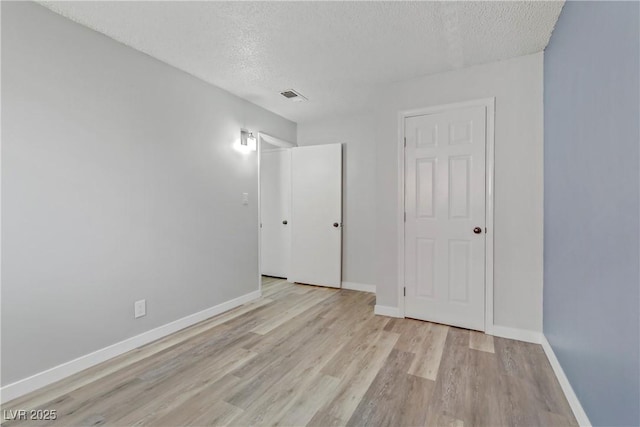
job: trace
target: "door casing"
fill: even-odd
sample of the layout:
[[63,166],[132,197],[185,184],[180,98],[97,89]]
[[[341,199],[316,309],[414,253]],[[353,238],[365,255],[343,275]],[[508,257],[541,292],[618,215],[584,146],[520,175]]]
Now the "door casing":
[[494,215],[494,140],[495,98],[486,98],[463,102],[447,104],[424,108],[400,111],[398,115],[398,183],[397,225],[398,235],[398,285],[397,289],[398,301],[398,311],[400,317],[405,317],[405,298],[404,294],[405,280],[405,154],[405,119],[409,117],[439,113],[451,110],[476,106],[486,106],[486,149],[485,208],[486,212],[485,259],[485,333],[493,334],[494,316],[493,302]]

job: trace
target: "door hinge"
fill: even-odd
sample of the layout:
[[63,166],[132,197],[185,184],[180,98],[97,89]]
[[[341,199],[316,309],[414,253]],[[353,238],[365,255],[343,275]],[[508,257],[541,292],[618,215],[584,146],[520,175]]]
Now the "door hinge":
[[406,216],[407,216],[405,211],[404,214],[404,222],[406,222]]
[[404,137],[404,147],[406,147],[406,137]]
[[403,293],[406,298],[406,287],[403,287]]

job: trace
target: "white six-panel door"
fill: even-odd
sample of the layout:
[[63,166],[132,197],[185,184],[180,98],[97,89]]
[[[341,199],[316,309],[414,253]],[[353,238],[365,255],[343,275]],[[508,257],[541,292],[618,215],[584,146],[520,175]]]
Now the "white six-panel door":
[[261,274],[271,276],[287,278],[289,273],[291,237],[290,231],[291,191],[291,157],[290,148],[273,151],[266,151],[261,153],[261,236]]
[[405,209],[406,213],[405,234],[405,316],[477,330],[484,330],[485,306],[485,166],[486,144],[486,107],[478,106],[405,118]]
[[342,144],[321,145],[292,148],[292,233],[290,281],[301,283],[335,287],[341,287],[342,190]]

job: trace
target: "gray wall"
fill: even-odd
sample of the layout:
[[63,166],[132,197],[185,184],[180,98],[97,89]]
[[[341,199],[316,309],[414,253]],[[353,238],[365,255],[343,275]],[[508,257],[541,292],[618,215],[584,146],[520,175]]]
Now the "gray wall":
[[[238,153],[233,147],[242,127],[296,141],[295,124],[66,19],[34,3],[2,2],[2,381],[4,385],[143,332],[258,289],[257,230],[257,156]],[[133,301],[147,298],[147,317],[133,320]],[[241,192],[249,192],[250,206],[241,205]]]
[[376,284],[375,248],[376,240],[376,201],[375,197],[376,191],[375,172],[376,162],[374,120],[369,113],[345,118],[298,124],[298,142],[299,146],[338,143],[343,143],[343,252],[342,281],[372,285]]
[[639,80],[640,42],[639,23],[640,5],[636,2],[566,2],[545,54],[544,79],[545,133],[544,332],[593,425],[640,425],[639,282],[639,168],[640,117]]

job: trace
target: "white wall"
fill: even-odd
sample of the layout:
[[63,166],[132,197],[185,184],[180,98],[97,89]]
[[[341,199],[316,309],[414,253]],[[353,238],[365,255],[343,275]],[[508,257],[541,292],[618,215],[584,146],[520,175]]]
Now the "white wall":
[[[257,156],[233,150],[242,127],[296,141],[295,124],[64,18],[32,2],[2,2],[2,268],[2,385],[12,382],[135,335],[258,289]],[[147,317],[133,320],[133,301],[147,298]],[[250,205],[241,205],[241,192],[249,192]]]
[[[346,270],[354,281],[374,279],[377,286],[377,305],[397,307],[397,271],[398,135],[398,111],[490,97],[496,97],[495,134],[495,224],[494,273],[494,322],[498,325],[537,331],[542,331],[543,155],[543,69],[543,55],[540,53],[398,83],[381,88],[372,114],[310,123],[299,123],[298,136],[301,143],[306,144],[334,141],[344,142],[349,153],[346,168],[345,204],[367,222],[366,226],[347,232],[345,243],[358,242],[357,248],[345,260]],[[370,157],[372,139],[376,144],[375,166]],[[351,276],[350,265],[366,258],[366,263],[360,263]],[[375,212],[376,220],[373,224],[371,212]],[[353,174],[364,179],[349,179]],[[373,246],[376,254],[371,257]],[[373,200],[376,208],[370,208]]]
[[369,113],[348,118],[298,124],[298,142],[299,146],[338,143],[343,143],[343,253],[342,280],[353,283],[375,285],[376,281],[376,261],[375,238],[376,230],[375,174],[376,162],[373,118]]

